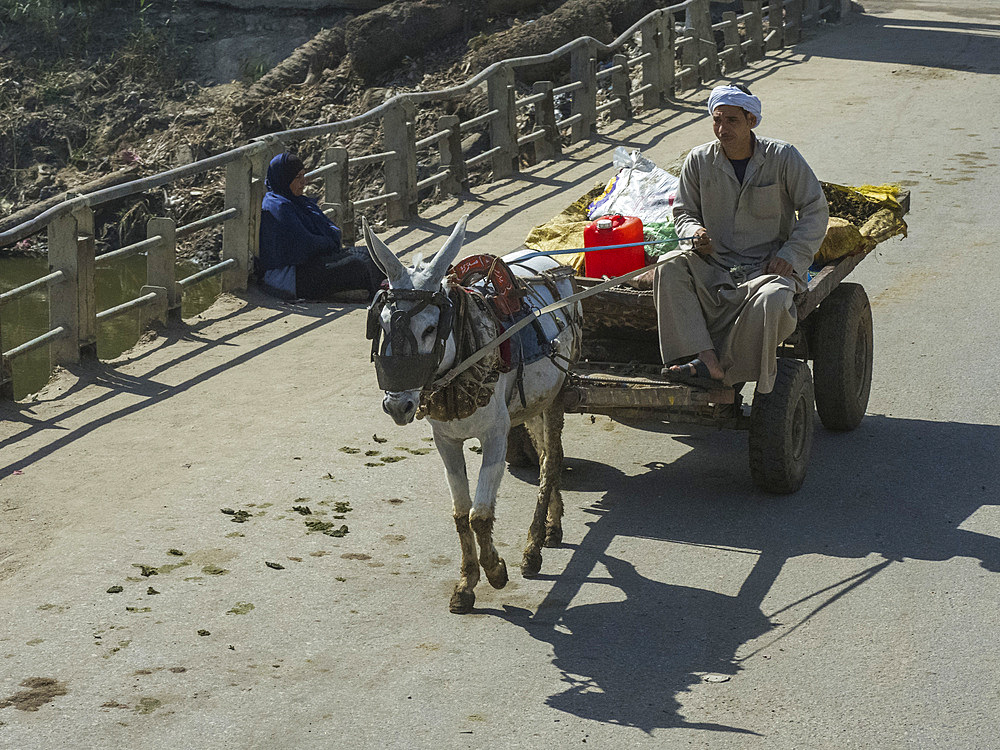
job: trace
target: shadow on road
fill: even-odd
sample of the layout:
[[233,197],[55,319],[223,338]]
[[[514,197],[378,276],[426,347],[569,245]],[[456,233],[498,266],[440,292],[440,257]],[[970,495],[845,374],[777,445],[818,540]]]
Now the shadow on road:
[[[251,291],[247,297],[249,304],[234,313],[197,324],[166,328],[161,332],[162,346],[176,355],[139,377],[120,373],[116,368],[123,361],[139,361],[150,354],[148,349],[131,356],[126,354],[115,364],[92,361],[66,367],[78,380],[52,400],[63,400],[88,386],[96,385],[102,388],[85,402],[70,407],[47,419],[34,418],[31,403],[0,403],[0,418],[23,424],[24,428],[0,440],[0,450],[47,430],[55,435],[50,442],[22,458],[0,466],[0,480],[104,426],[141,411],[249,362],[253,358],[329,323],[360,306],[348,303],[285,303]],[[182,364],[221,347],[234,346],[241,336],[271,326],[292,315],[315,318],[312,322],[294,329],[211,367],[201,370],[176,385],[166,385],[158,379]],[[228,319],[238,320],[240,315],[252,308],[269,309],[268,317],[254,322],[247,318],[247,324],[215,338],[207,338],[201,333],[202,329]],[[74,429],[60,426],[72,417],[116,401],[123,395],[138,396],[143,400],[128,399],[126,405]],[[170,350],[169,345],[181,340],[197,342],[198,346],[187,350]]]
[[[1000,23],[924,20],[868,15],[859,15],[839,33],[821,34],[810,40],[806,48],[812,56],[883,63],[893,63],[939,69],[990,74],[1000,73]],[[940,6],[941,12],[954,16],[967,12],[981,18],[987,10],[973,5],[964,10],[945,4]],[[927,3],[894,2],[893,9],[897,14],[910,9],[927,12]],[[845,36],[850,36],[854,43],[845,43]],[[926,71],[927,75],[932,76],[934,71]]]
[[[563,572],[551,576],[554,586],[536,612],[510,607],[496,614],[552,646],[566,688],[546,700],[549,706],[583,718],[644,729],[678,727],[745,733],[745,728],[685,721],[678,698],[707,674],[735,675],[750,654],[737,655],[742,646],[780,626],[775,643],[891,565],[909,560],[944,561],[958,556],[974,558],[987,570],[1000,572],[1000,539],[958,527],[983,506],[999,504],[992,484],[996,458],[1000,453],[1000,427],[869,416],[858,430],[841,435],[818,428],[807,484],[798,494],[781,497],[762,495],[749,487],[744,434],[702,431],[677,438],[695,448],[671,464],[649,463],[644,474],[628,478],[612,466],[571,459],[567,484],[573,489],[611,488],[587,512],[596,516]],[[671,555],[670,545],[693,545],[757,557],[736,595],[656,581],[640,574],[632,564],[608,552],[620,536],[662,541],[664,557]],[[867,568],[842,580],[819,582],[813,591],[766,614],[761,606],[787,559],[812,554],[859,559],[877,556]],[[598,603],[572,604],[584,584],[614,587]],[[794,621],[775,622],[779,613]]]

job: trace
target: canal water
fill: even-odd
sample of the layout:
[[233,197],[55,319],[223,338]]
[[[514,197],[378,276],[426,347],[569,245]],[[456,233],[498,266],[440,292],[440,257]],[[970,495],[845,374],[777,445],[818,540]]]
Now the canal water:
[[[146,256],[141,254],[102,263],[98,256],[95,274],[97,311],[102,311],[137,297],[141,288],[146,282]],[[1,350],[7,351],[46,332],[49,328],[48,311],[48,290],[41,289],[0,307],[0,329],[2,333]],[[113,359],[129,349],[138,341],[144,327],[144,312],[138,309],[98,322],[97,347],[99,359]],[[12,364],[15,398],[21,399],[45,385],[50,375],[48,347],[41,347],[15,359]],[[0,257],[0,294],[48,274],[47,259],[43,257]],[[182,315],[188,317],[198,314],[212,304],[221,291],[221,280],[216,276],[184,289]],[[181,260],[176,266],[176,278],[182,279],[200,270],[196,264]]]

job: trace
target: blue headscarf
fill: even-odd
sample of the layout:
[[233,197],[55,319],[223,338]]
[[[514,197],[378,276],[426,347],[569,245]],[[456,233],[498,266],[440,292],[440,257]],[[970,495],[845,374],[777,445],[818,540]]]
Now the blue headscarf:
[[290,183],[305,166],[297,155],[285,152],[276,156],[270,161],[265,182],[268,191],[263,198],[260,231],[260,268],[265,271],[304,263],[318,255],[333,255],[341,252],[341,230],[326,217],[315,200],[304,195],[296,196],[290,191]]
[[285,152],[276,156],[270,161],[265,181],[265,185],[269,191],[276,193],[290,199],[295,199],[290,189],[290,184],[300,171],[304,170],[304,163],[296,154]]

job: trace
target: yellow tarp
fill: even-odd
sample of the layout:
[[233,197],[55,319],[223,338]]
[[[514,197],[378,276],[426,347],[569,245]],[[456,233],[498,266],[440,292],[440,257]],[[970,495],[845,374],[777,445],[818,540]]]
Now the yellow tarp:
[[[846,255],[869,252],[879,243],[896,235],[907,236],[907,228],[898,199],[901,188],[892,184],[879,185],[845,186],[823,182],[823,189],[830,203],[831,218],[826,237],[814,261],[826,263]],[[599,183],[548,222],[532,229],[523,243],[526,247],[539,251],[552,251],[584,247],[584,228],[588,225],[587,206],[606,190],[605,183]],[[576,253],[554,256],[558,261],[574,268],[578,275],[583,275],[585,253]]]
[[825,263],[847,255],[870,252],[877,244],[896,235],[906,236],[908,227],[903,219],[903,211],[898,199],[901,189],[898,185],[887,184],[879,185],[845,186],[823,182],[823,188],[830,205],[831,217],[826,236],[814,262]]
[[[573,203],[549,221],[532,229],[523,243],[528,248],[539,251],[552,251],[584,247],[584,229],[589,222],[587,215],[587,206],[605,190],[605,183],[599,183]],[[585,252],[552,256],[559,262],[573,267],[578,275],[583,275]]]
[[842,257],[859,253],[866,253],[871,250],[875,243],[861,234],[860,229],[846,219],[830,216],[825,237],[819,249],[814,256],[814,263],[825,264]]

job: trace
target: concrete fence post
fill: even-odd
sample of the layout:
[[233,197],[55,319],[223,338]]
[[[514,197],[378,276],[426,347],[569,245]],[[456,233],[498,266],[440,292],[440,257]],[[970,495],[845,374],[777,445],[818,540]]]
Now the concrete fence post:
[[[0,347],[0,400],[9,401],[14,401],[14,385],[11,361],[2,355],[2,347]],[[0,343],[3,339],[2,330],[2,312],[0,312]]]
[[743,0],[744,12],[751,14],[750,18],[745,22],[747,35],[750,43],[747,49],[746,62],[761,61],[764,57],[764,36],[762,0]]
[[252,178],[249,199],[249,233],[248,270],[249,275],[256,276],[258,268],[260,231],[262,204],[263,197],[266,191],[265,180],[269,162],[274,154],[265,145],[252,152],[250,156]]
[[416,216],[417,210],[415,127],[414,121],[415,105],[405,98],[397,101],[383,116],[384,150],[395,152],[395,156],[387,158],[384,169],[386,190],[391,193],[395,192],[397,196],[389,200],[386,205],[388,223],[393,224],[404,222]]
[[236,208],[236,215],[223,222],[223,237],[222,256],[223,260],[235,260],[236,264],[222,271],[222,292],[246,290],[250,270],[252,226],[251,199],[253,192],[253,166],[251,160],[245,155],[227,163],[225,181],[225,209]]
[[348,194],[349,189],[347,164],[348,160],[348,153],[346,148],[340,147],[327,147],[324,152],[324,165],[330,168],[325,171],[323,176],[324,202],[343,204]]
[[572,49],[570,57],[570,82],[582,82],[583,87],[573,92],[572,99],[571,116],[580,115],[580,119],[572,125],[570,142],[572,143],[589,138],[596,127],[596,110],[597,72],[596,59],[592,42],[588,41]]
[[487,80],[488,105],[490,110],[497,110],[498,114],[490,121],[489,130],[491,148],[500,148],[492,157],[493,179],[500,179],[510,177],[518,170],[519,150],[517,143],[517,132],[515,90],[515,77],[513,69],[504,64]]
[[686,26],[682,31],[683,37],[688,37],[690,41],[685,42],[681,48],[680,61],[683,70],[688,71],[676,76],[675,90],[683,90],[697,87],[700,81],[700,51],[700,45],[697,40],[694,29]]
[[744,62],[741,41],[737,21],[737,14],[733,12],[725,12],[722,17],[728,25],[723,29],[725,50],[724,73],[730,74],[744,68]]
[[805,0],[803,10],[803,27],[809,27],[817,25],[821,19],[819,11],[820,9],[820,0]]
[[661,106],[666,97],[673,97],[675,67],[674,30],[672,15],[662,13],[641,26],[640,53],[651,55],[642,61],[642,84],[651,86],[643,94],[643,108],[652,109]]
[[77,336],[80,356],[84,358],[97,359],[97,320],[96,283],[96,244],[94,210],[85,206],[73,211],[76,222],[77,244],[78,331]]
[[658,22],[662,16],[658,16],[652,20],[645,22],[640,29],[640,47],[639,51],[641,55],[649,55],[642,62],[642,85],[650,87],[643,92],[642,104],[643,108],[652,109],[660,106],[665,91],[661,59],[664,55],[663,42]]
[[163,288],[165,293],[167,319],[174,322],[180,321],[182,316],[182,295],[176,285],[175,263],[176,259],[176,223],[172,218],[151,218],[147,223],[147,237],[161,236],[162,240],[147,252],[147,285]]
[[781,49],[784,45],[784,0],[773,0],[768,6],[768,18],[766,51],[776,51]]
[[447,136],[438,142],[439,163],[442,170],[447,170],[449,176],[439,184],[439,188],[442,193],[454,195],[459,194],[468,189],[468,175],[461,144],[460,119],[457,115],[445,115],[438,119],[436,126],[438,132],[447,132]]
[[74,364],[80,362],[79,328],[79,296],[78,275],[79,255],[77,241],[77,219],[71,213],[54,218],[47,226],[47,236],[49,272],[62,271],[64,279],[52,287],[49,304],[49,329],[61,327],[67,331],[63,336],[53,341],[50,347],[50,365]]
[[676,29],[673,14],[662,13],[657,19],[658,31],[661,42],[661,54],[659,60],[659,66],[662,72],[661,77],[662,88],[661,95],[661,103],[667,98],[673,98],[676,92],[676,63],[677,59],[676,36]]
[[628,57],[624,54],[615,54],[612,59],[612,64],[616,69],[611,76],[611,92],[613,97],[618,99],[618,103],[609,109],[609,114],[613,119],[622,120],[628,120],[632,118],[633,112],[630,95],[631,85],[628,67]]
[[839,0],[838,5],[838,19],[840,23],[848,23],[851,19],[851,0]]
[[166,324],[171,314],[168,301],[168,293],[165,287],[147,284],[141,287],[140,291],[140,295],[144,296],[151,292],[155,295],[154,299],[140,310],[141,324],[144,329],[149,321],[154,321],[161,324]]
[[704,65],[700,65],[700,75],[702,82],[706,83],[715,80],[719,75],[719,68],[718,49],[716,44],[712,27],[710,4],[709,0],[696,0],[695,4],[691,6],[690,16],[692,24],[692,31],[696,39],[695,47],[698,57],[698,62],[705,60]]
[[785,0],[785,7],[786,24],[784,40],[786,45],[792,45],[798,43],[802,38],[803,6],[803,0]]
[[538,81],[533,84],[532,94],[545,94],[544,98],[535,104],[535,128],[545,130],[545,135],[531,144],[534,150],[534,162],[538,163],[545,160],[558,158],[562,151],[562,140],[556,120],[553,90],[555,86],[552,81]]
[[330,147],[325,150],[324,155],[326,164],[333,164],[337,166],[324,174],[324,202],[330,204],[339,204],[338,219],[342,235],[342,243],[345,247],[354,245],[357,240],[353,202],[350,197],[349,166],[349,154],[347,149],[342,147]]

